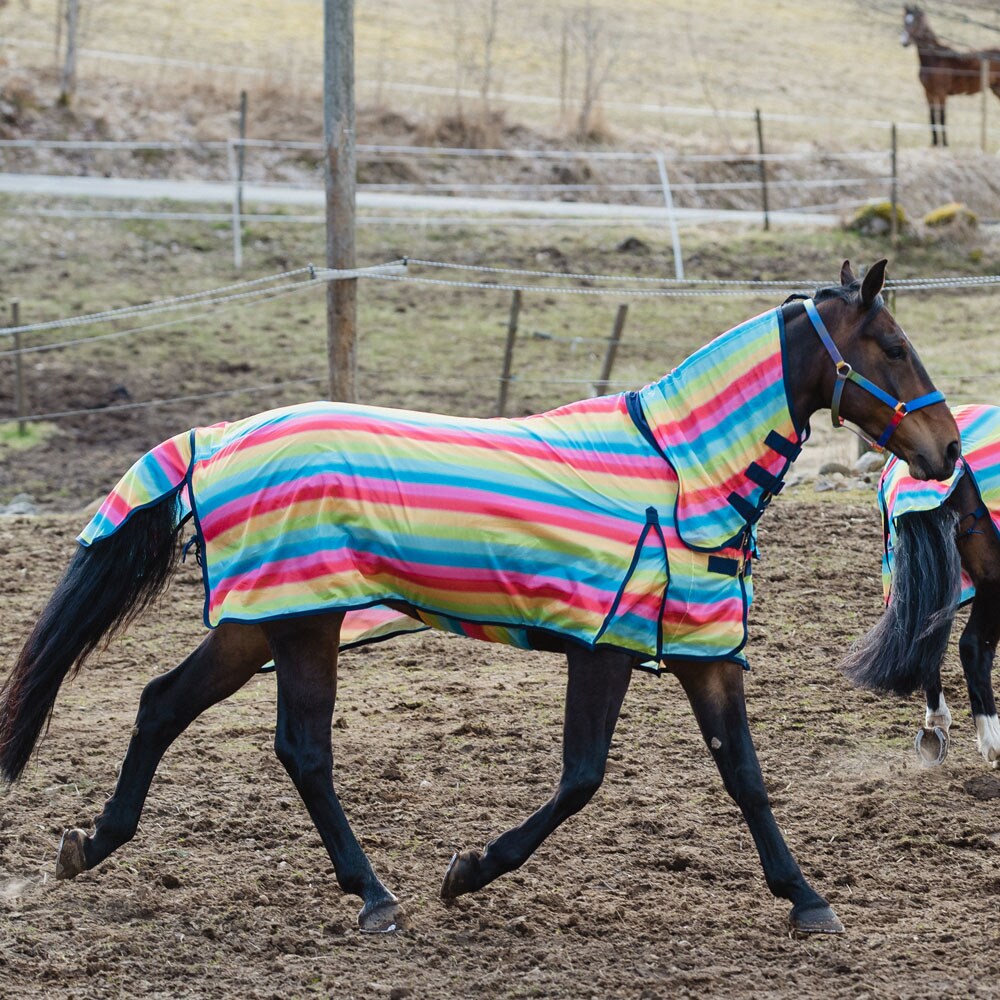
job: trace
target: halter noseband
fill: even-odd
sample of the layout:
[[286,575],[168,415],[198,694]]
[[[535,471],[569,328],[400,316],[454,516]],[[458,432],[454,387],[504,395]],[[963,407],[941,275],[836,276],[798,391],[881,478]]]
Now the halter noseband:
[[837,379],[834,389],[830,408],[834,428],[842,426],[844,421],[839,412],[841,399],[846,382],[851,381],[894,410],[893,416],[877,441],[870,442],[877,450],[882,451],[897,427],[906,415],[928,406],[946,400],[941,390],[934,390],[907,403],[897,400],[855,370],[841,355],[811,299],[805,299],[803,304],[810,321],[835,364]]

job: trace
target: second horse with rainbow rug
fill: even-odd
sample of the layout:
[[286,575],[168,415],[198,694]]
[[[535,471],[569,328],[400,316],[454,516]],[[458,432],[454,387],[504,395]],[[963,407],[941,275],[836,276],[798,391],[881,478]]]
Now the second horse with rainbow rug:
[[57,876],[67,879],[94,867],[134,835],[153,774],[166,748],[200,712],[234,692],[274,658],[279,708],[275,748],[314,820],[343,889],[362,897],[361,930],[390,931],[402,919],[398,901],[378,878],[348,824],[332,783],[331,729],[339,648],[429,626],[567,655],[568,667],[562,776],[552,797],[525,821],[478,850],[461,851],[448,865],[441,892],[447,898],[475,891],[524,863],[554,828],[585,805],[601,785],[611,739],[633,669],[643,665],[676,674],[689,699],[706,743],[755,840],[771,892],[793,903],[788,921],[798,933],[841,931],[831,906],[807,882],[775,823],[749,732],[743,692],[744,652],[755,526],[798,453],[814,411],[830,405],[836,423],[846,416],[907,460],[915,476],[950,477],[960,451],[956,423],[881,297],[885,260],[858,281],[845,262],[840,283],[744,323],[713,341],[659,380],[635,392],[587,400],[521,420],[481,420],[327,403],[306,404],[177,435],[137,461],[81,536],[79,550],[23,649],[0,696],[0,774],[15,781],[29,760],[64,680],[104,638],[119,629],[161,592],[178,557],[180,525],[192,521],[200,550],[209,636],[185,661],[146,687],[116,789],[90,832],[67,830],[58,851]]
[[859,686],[907,694],[920,687],[926,695],[925,725],[917,734],[917,751],[928,764],[941,764],[947,751],[952,717],[942,690],[940,671],[957,608],[971,602],[971,612],[959,643],[960,659],[968,688],[980,753],[994,767],[1000,766],[1000,729],[991,681],[992,662],[1000,635],[1000,407],[979,404],[956,406],[953,411],[962,435],[963,454],[953,476],[944,482],[916,479],[900,459],[889,459],[878,487],[884,539],[883,580],[887,610],[873,629],[854,646],[842,667]]

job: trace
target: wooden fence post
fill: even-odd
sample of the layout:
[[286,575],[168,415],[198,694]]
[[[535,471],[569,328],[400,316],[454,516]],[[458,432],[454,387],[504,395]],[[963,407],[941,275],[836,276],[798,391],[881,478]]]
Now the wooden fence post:
[[245,150],[247,107],[247,90],[241,90],[240,95],[239,126],[239,135],[240,143],[236,151],[236,162],[235,166],[236,184],[233,226],[234,250],[234,265],[236,270],[240,270],[242,265],[242,240],[243,188],[245,164]]
[[759,157],[759,170],[761,187],[762,205],[764,223],[763,227],[765,231],[769,231],[769,212],[766,165],[764,158],[765,152],[761,112],[758,107],[755,112]]
[[[326,262],[329,269],[352,271],[356,268],[355,218],[356,214],[356,173],[354,25],[354,0],[324,0],[324,125],[326,209]],[[327,345],[330,400],[355,402],[357,389],[357,277],[333,279],[327,282]]]
[[599,379],[594,385],[596,395],[604,395],[607,391],[618,347],[620,343],[626,320],[628,309],[628,304],[621,304],[618,308],[615,319],[612,333],[608,345]]
[[78,29],[79,21],[79,0],[68,0],[65,10],[66,22],[66,50],[60,78],[60,91],[58,102],[60,106],[69,107],[76,93],[77,79]]
[[890,207],[891,211],[890,224],[891,242],[894,247],[899,245],[898,200],[897,140],[897,126],[894,122],[891,127],[891,176]]
[[987,124],[988,102],[990,91],[990,59],[983,58],[980,62],[980,82],[982,94],[981,113],[981,148],[984,153],[987,148]]
[[519,314],[521,305],[521,290],[514,290],[512,297],[508,321],[506,341],[502,372],[500,380],[497,404],[497,416],[505,416],[509,385],[511,380],[512,360],[518,325]]
[[[26,432],[24,387],[23,364],[23,357],[21,353],[21,334],[15,330],[13,337],[15,356],[15,408],[18,426],[18,433],[23,436]],[[19,300],[15,299],[11,301],[11,310],[12,326],[16,328],[20,325],[20,319]]]

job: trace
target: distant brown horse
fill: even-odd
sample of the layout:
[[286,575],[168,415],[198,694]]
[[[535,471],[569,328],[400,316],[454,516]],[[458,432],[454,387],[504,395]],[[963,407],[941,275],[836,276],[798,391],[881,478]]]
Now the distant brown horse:
[[922,10],[914,6],[906,6],[904,10],[903,31],[900,41],[904,47],[916,43],[920,64],[919,79],[924,89],[930,112],[932,144],[936,146],[940,134],[941,145],[947,146],[945,127],[945,102],[949,95],[972,95],[982,91],[982,61],[988,62],[988,86],[1000,99],[1000,49],[960,52],[944,45],[932,31]]

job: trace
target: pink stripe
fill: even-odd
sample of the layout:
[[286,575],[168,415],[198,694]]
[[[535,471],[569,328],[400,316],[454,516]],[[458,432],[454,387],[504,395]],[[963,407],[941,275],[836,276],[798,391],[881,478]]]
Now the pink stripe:
[[[641,480],[658,478],[662,473],[662,462],[649,461],[638,467],[635,457],[616,453],[582,452],[570,442],[563,444],[556,442],[542,443],[487,427],[477,431],[474,424],[461,428],[406,426],[392,423],[390,415],[382,422],[374,423],[369,415],[348,415],[337,413],[335,419],[298,419],[273,427],[261,427],[220,448],[212,457],[197,462],[198,470],[208,470],[216,463],[289,436],[310,433],[334,434],[340,431],[349,432],[377,433],[377,437],[454,447],[496,450],[499,446],[506,453],[544,462],[563,463],[569,460],[576,469],[626,476]],[[547,414],[525,420],[544,419]]]
[[378,504],[402,509],[435,511],[440,514],[481,514],[496,518],[507,518],[520,524],[529,523],[560,529],[571,529],[619,543],[629,543],[635,540],[624,532],[629,528],[641,530],[638,522],[631,526],[613,512],[603,519],[597,511],[589,514],[568,511],[557,504],[549,504],[488,494],[482,489],[453,486],[420,487],[418,496],[402,496],[397,484],[335,477],[313,476],[305,487],[294,484],[262,490],[254,495],[239,498],[202,515],[202,529],[207,541],[212,542],[231,530],[244,527],[258,517],[304,504],[327,500],[333,496],[337,501],[369,505]]
[[[387,584],[402,584],[391,589],[404,594],[410,587],[429,587],[458,595],[473,593],[496,595],[498,584],[507,584],[500,593],[514,594],[529,600],[556,600],[572,608],[599,615],[608,608],[617,589],[602,590],[582,584],[575,584],[569,593],[565,581],[540,581],[538,576],[506,571],[499,579],[492,569],[444,568],[365,555],[364,578],[375,580],[384,588]],[[282,587],[289,584],[308,583],[341,574],[358,572],[356,554],[321,553],[309,559],[279,560],[262,564],[256,571],[233,577],[226,577],[214,582],[211,606],[214,610],[224,603],[229,595]],[[258,603],[267,603],[266,598]]]

